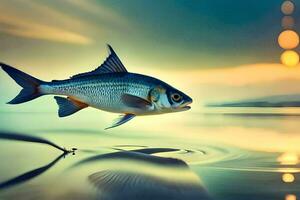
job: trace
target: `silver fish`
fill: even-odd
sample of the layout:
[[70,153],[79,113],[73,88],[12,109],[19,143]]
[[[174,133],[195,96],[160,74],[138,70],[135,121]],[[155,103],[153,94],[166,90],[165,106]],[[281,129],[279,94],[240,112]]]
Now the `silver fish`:
[[[174,112],[185,111],[191,109],[188,105],[192,103],[192,99],[182,92],[162,81],[152,77],[128,72],[110,45],[108,45],[109,55],[101,66],[92,71],[75,75],[65,80],[54,80],[50,82],[46,82],[33,77],[4,63],[0,63],[3,70],[23,88],[17,96],[7,104],[17,104],[27,102],[43,95],[62,95],[54,97],[59,107],[58,113],[59,117],[65,117],[73,114],[78,111],[87,107],[93,107],[102,110],[115,113],[123,113],[113,125],[107,128],[112,128],[124,124],[136,116],[161,114]],[[66,98],[60,96],[68,96]]]

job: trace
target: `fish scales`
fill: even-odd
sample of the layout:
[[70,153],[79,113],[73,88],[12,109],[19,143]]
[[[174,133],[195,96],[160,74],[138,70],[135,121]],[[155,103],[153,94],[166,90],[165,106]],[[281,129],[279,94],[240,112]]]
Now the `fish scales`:
[[[128,94],[140,97],[147,100],[150,89],[155,85],[156,79],[137,74],[128,73],[123,75],[119,74],[104,74],[96,76],[82,77],[71,79],[59,81],[55,81],[40,87],[44,90],[42,91],[53,94],[70,96],[88,104],[93,107],[101,108],[113,112],[119,112],[121,108],[123,110],[128,109],[122,101],[122,95]],[[150,79],[154,79],[154,83]]]

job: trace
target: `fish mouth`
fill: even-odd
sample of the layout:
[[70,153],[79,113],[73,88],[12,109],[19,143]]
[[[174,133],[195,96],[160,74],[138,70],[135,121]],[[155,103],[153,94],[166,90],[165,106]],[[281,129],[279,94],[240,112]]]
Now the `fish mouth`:
[[182,109],[187,110],[191,109],[191,106],[189,106],[192,102],[193,101],[190,101],[186,102],[179,107]]
[[191,108],[191,106],[183,106],[185,107],[181,107],[181,109],[186,110],[192,109]]

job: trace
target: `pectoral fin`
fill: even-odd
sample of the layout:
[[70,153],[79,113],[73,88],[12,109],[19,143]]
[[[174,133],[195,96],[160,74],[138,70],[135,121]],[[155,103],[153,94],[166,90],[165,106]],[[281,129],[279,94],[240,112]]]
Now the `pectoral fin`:
[[84,103],[80,102],[68,97],[69,98],[58,97],[60,96],[54,96],[55,99],[59,107],[58,113],[59,117],[65,117],[71,115],[84,108],[88,107],[88,105]]
[[123,103],[129,107],[131,107],[141,109],[146,109],[152,105],[151,102],[148,101],[140,97],[128,94],[124,94],[123,93],[122,98]]
[[112,126],[105,128],[105,130],[119,126],[127,122],[135,117],[135,115],[133,114],[124,114],[126,115],[121,115]]

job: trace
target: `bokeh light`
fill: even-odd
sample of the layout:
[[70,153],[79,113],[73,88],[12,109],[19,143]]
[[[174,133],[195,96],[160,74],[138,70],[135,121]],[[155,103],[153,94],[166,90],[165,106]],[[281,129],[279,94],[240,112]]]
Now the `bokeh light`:
[[283,3],[281,7],[281,10],[284,14],[289,15],[293,13],[295,8],[294,3],[290,1],[287,1],[283,2]]
[[298,65],[299,61],[299,56],[297,52],[290,50],[286,50],[288,51],[284,51],[281,56],[281,60],[282,64],[287,65],[285,66],[293,67],[297,65]]
[[281,24],[284,29],[292,29],[294,27],[295,21],[293,17],[291,16],[284,16],[282,19]]
[[278,40],[279,46],[285,49],[291,49],[296,48],[299,44],[299,35],[294,31],[290,30],[286,30],[282,32],[281,32],[278,38]]
[[285,200],[297,200],[297,199],[296,195],[292,194],[289,194],[285,196]]
[[293,174],[288,173],[284,173],[282,176],[282,181],[286,183],[291,183],[295,181],[295,178]]
[[279,164],[286,165],[295,165],[299,163],[299,158],[297,154],[292,152],[288,152],[286,153],[285,153],[278,157],[278,159],[277,160],[281,163]]

